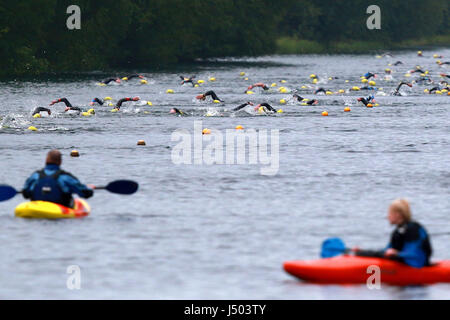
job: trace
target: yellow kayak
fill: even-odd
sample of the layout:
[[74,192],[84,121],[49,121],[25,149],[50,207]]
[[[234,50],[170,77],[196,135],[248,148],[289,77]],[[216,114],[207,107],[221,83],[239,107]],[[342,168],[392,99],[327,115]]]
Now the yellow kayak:
[[57,204],[50,202],[40,201],[36,201],[26,202],[21,204],[16,207],[15,212],[15,216],[23,218],[46,219],[58,219],[77,218],[81,218],[89,215],[91,209],[87,202],[81,199],[74,199],[75,204],[74,208],[70,208]]

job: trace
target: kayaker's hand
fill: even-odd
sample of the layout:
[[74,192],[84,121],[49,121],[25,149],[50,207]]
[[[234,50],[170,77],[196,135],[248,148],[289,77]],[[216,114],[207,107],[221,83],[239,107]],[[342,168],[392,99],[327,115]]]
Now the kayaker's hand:
[[395,249],[390,248],[386,250],[385,255],[385,256],[389,257],[396,256],[398,255],[398,251]]
[[94,192],[92,189],[87,189],[83,191],[83,197],[87,199],[93,196]]

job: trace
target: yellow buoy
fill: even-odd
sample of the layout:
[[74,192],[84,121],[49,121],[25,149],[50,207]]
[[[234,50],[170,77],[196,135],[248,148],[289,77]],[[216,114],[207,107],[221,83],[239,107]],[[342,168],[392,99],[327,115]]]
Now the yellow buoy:
[[140,81],[141,84],[147,84],[148,82],[148,81],[143,79],[143,80]]
[[334,92],[328,91],[326,91],[326,95],[332,95],[333,93]]
[[344,112],[350,112],[351,110],[351,108],[349,107],[345,107],[344,110]]
[[82,112],[82,116],[88,117],[92,115],[88,112]]
[[272,87],[276,87],[278,85],[276,83],[272,83],[271,86]]
[[302,88],[300,89],[306,89],[308,88],[304,85],[300,87]]
[[198,84],[202,84],[206,81],[202,80],[198,80],[197,82]]
[[316,78],[318,77],[314,74],[311,74],[310,77],[311,79]]
[[147,100],[147,105],[152,106],[153,105],[152,102],[148,101]]
[[360,88],[356,86],[355,86],[350,90],[355,91],[360,91]]
[[426,89],[425,88],[424,93],[428,93],[429,91],[430,90]]
[[328,112],[327,111],[323,111],[322,114],[322,116],[328,116]]
[[41,118],[41,116],[38,112],[37,114],[33,115],[33,118]]
[[240,72],[240,76],[245,76],[245,72]]
[[28,130],[33,131],[38,131],[38,129],[36,127],[32,126],[28,127]]
[[78,151],[76,150],[72,150],[70,154],[71,157],[79,157],[80,155]]
[[105,97],[104,99],[105,101],[112,100],[112,98],[108,96],[109,97]]
[[218,100],[213,100],[214,103],[220,103],[220,101]]
[[194,87],[199,87],[199,85],[197,84],[195,84]]
[[209,81],[212,82],[216,81],[216,78],[215,77],[211,77],[210,76]]
[[369,81],[365,78],[361,80],[362,83],[366,83]]
[[254,94],[254,92],[249,90],[250,91],[246,91],[246,94]]
[[243,79],[246,81],[248,81],[250,79],[247,77]]
[[278,102],[280,102],[280,104],[286,104],[286,100],[284,99],[282,99]]
[[277,112],[278,113],[283,113],[283,110],[282,109],[278,109]]
[[173,94],[174,92],[175,91],[171,89],[167,89],[166,93],[169,94]]
[[318,83],[318,79],[316,77],[313,81],[314,84],[317,84]]
[[202,130],[202,134],[206,135],[204,134],[210,134],[211,132],[211,130],[207,128],[205,128]]
[[87,111],[87,112],[91,114],[95,114],[95,110],[92,108]]
[[113,109],[109,112],[115,113],[119,111],[118,109]]
[[408,73],[403,76],[407,77],[411,77],[411,74]]
[[345,93],[345,90],[343,89],[341,89],[337,92],[341,93]]
[[442,94],[442,91],[438,90],[437,89],[436,94]]
[[374,81],[370,81],[369,84],[371,86],[376,86],[376,82]]
[[286,83],[288,81],[284,80],[279,81],[282,83]]
[[122,80],[127,81],[128,79],[128,77],[123,77]]
[[345,80],[345,83],[349,83],[349,80]]

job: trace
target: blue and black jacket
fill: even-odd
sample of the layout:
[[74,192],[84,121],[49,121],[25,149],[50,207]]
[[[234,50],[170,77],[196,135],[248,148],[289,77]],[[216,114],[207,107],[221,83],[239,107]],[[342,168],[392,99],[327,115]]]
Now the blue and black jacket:
[[430,257],[432,254],[432,249],[429,237],[426,230],[417,222],[412,221],[397,227],[392,234],[391,240],[386,249],[392,248],[399,251],[398,256],[399,260],[413,267],[419,268],[430,265]]
[[84,185],[75,177],[69,173],[61,170],[59,166],[54,164],[48,164],[45,168],[32,174],[26,181],[22,192],[24,197],[33,201],[47,201],[57,203],[68,207],[72,206],[72,194],[74,193],[84,198],[90,198],[93,194],[93,190]]

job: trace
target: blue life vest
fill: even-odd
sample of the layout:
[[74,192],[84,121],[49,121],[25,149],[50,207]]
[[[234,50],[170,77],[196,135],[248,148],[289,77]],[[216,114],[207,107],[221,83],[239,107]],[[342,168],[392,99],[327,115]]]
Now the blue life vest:
[[67,206],[69,206],[71,198],[71,195],[65,194],[62,190],[58,183],[58,179],[61,174],[65,172],[59,170],[52,175],[49,176],[45,174],[44,170],[40,170],[42,171],[38,171],[39,178],[35,185],[33,189],[32,194],[31,200],[36,201],[46,201],[61,204]]

